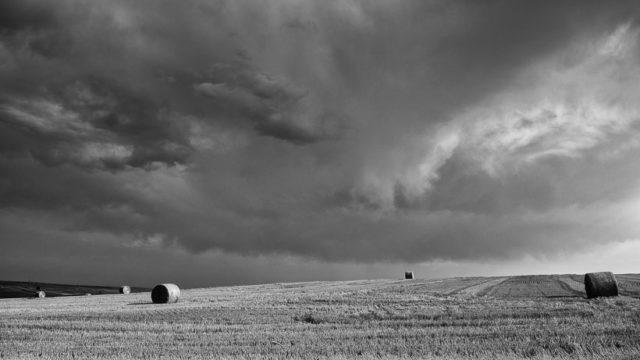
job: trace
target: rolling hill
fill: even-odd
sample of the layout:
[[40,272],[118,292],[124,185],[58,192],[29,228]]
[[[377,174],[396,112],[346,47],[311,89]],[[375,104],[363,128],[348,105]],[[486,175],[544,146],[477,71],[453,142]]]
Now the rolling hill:
[[23,359],[56,359],[79,358],[118,359],[427,359],[639,359],[640,354],[640,275],[618,275],[622,297],[587,299],[578,275],[560,275],[472,278],[287,283],[183,290],[180,300],[173,304],[153,304],[148,293],[137,294],[0,300],[0,358]]
[[[120,287],[106,286],[79,285],[59,284],[34,282],[0,281],[0,298],[15,298],[34,297],[37,288],[45,291],[47,297],[71,296],[88,295],[119,294]],[[150,291],[150,289],[138,287],[132,287],[130,292],[139,292]]]

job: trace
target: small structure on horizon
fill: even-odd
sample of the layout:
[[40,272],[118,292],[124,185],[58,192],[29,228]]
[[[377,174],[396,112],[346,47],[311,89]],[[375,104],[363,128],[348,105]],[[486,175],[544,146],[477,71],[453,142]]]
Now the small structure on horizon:
[[160,284],[155,286],[152,291],[151,296],[153,303],[173,303],[177,302],[180,296],[180,290],[178,286],[174,284],[168,283]]
[[413,271],[406,271],[405,274],[405,279],[414,279],[414,275]]
[[46,297],[46,293],[43,291],[41,290],[39,290],[35,292],[34,297],[39,298],[44,298]]
[[586,293],[588,298],[618,296],[619,294],[618,285],[615,277],[612,272],[598,272],[596,273],[589,273],[585,274],[584,281]]
[[131,288],[129,286],[123,285],[125,286],[120,287],[119,292],[126,295],[131,293]]

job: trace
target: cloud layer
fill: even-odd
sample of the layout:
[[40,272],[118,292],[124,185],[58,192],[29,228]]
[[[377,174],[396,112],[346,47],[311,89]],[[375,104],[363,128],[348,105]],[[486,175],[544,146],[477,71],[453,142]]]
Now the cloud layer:
[[[12,0],[0,4],[0,219],[47,219],[36,223],[40,230],[60,232],[79,242],[92,238],[104,240],[124,253],[135,249],[151,259],[155,251],[219,252],[245,256],[296,256],[324,261],[361,262],[483,261],[554,255],[637,238],[640,108],[640,52],[636,19],[640,12],[636,3],[564,2],[560,3],[413,1],[392,4],[384,1],[186,1],[112,1],[108,2]],[[6,254],[17,248],[16,238],[1,245]],[[31,242],[59,241],[33,235]]]

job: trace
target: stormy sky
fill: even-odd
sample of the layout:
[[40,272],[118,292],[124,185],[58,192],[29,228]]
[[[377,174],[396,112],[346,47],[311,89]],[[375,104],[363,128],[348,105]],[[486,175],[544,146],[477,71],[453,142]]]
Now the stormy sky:
[[634,1],[476,1],[134,0],[1,0],[0,5],[0,269],[1,279],[152,286],[154,282],[173,281],[187,287],[283,281],[397,277],[410,268],[420,277],[599,271],[640,272],[633,264],[640,247],[640,5]]

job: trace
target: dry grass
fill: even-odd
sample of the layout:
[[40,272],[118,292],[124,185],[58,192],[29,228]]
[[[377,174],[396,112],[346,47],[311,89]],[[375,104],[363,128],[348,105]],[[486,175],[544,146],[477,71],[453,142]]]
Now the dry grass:
[[[125,296],[110,295],[37,299],[0,299],[0,358],[32,359],[101,358],[110,359],[157,358],[176,359],[326,359],[467,359],[638,359],[640,353],[640,300],[631,296],[590,300],[566,283],[574,279],[570,276],[485,278],[463,278],[439,280],[391,280],[303,283],[183,290],[180,302],[173,304],[152,304],[148,293]],[[621,293],[636,296],[640,293],[640,276],[627,275],[619,277]]]

